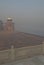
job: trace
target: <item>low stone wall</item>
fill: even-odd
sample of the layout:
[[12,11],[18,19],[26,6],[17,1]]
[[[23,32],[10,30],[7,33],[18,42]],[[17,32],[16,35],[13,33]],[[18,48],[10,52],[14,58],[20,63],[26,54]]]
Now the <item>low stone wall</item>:
[[41,46],[42,45],[39,45],[35,46],[30,46],[21,48],[17,48],[16,51],[16,57],[15,55],[16,59],[26,58],[24,57],[30,57],[41,54],[42,51]]
[[35,46],[31,46],[19,48],[14,48],[16,49],[12,48],[4,51],[0,51],[0,63],[11,62],[9,61],[18,60],[24,58],[30,57],[44,53],[43,52],[42,48],[43,50],[42,45],[37,45]]
[[0,51],[0,63],[4,63],[9,61],[9,52],[11,51],[8,50],[4,50],[6,51]]

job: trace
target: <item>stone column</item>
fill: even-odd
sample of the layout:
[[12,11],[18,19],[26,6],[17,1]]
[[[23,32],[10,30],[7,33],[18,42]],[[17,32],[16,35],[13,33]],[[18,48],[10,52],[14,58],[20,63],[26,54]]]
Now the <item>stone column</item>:
[[12,44],[11,49],[11,60],[14,60],[15,58],[15,53],[14,55],[15,50],[14,52],[14,46]]
[[42,42],[42,54],[44,54],[44,42]]

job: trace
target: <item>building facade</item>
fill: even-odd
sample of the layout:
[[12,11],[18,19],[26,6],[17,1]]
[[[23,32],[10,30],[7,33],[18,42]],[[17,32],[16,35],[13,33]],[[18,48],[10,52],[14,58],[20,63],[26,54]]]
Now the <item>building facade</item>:
[[3,23],[1,19],[0,22],[0,31],[3,31]]

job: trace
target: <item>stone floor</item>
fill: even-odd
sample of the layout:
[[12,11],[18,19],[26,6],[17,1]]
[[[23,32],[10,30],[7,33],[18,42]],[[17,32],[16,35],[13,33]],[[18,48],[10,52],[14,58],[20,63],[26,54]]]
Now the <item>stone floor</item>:
[[6,64],[2,64],[5,65],[44,65],[44,56],[42,55],[38,56],[36,56],[32,58],[25,59],[14,62],[13,62]]

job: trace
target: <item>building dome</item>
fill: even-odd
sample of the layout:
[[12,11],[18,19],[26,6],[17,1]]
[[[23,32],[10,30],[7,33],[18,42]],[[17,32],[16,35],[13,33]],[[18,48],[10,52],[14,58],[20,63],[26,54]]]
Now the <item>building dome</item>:
[[7,18],[7,21],[12,21],[12,18]]

